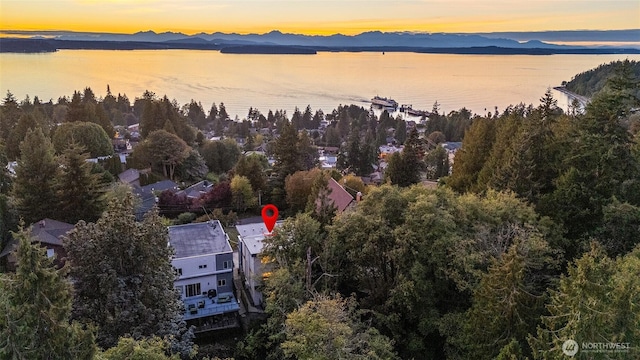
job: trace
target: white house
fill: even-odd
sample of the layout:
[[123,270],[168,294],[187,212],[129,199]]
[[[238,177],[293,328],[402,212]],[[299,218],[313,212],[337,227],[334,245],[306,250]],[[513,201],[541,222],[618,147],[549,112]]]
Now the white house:
[[[263,277],[268,271],[265,266],[260,255],[263,249],[263,241],[269,233],[264,223],[254,223],[235,226],[239,234],[239,244],[238,248],[239,254],[238,258],[239,260],[238,268],[243,276],[244,284],[248,291],[255,306],[261,306],[263,303],[263,297],[261,291]],[[276,226],[280,223],[279,221]]]
[[172,264],[179,277],[175,282],[175,286],[185,304],[185,321],[209,318],[228,313],[238,313],[239,305],[233,293],[233,251],[230,245],[228,236],[224,231],[218,219],[204,223],[194,223],[169,227],[169,245],[175,249],[175,254],[172,260]]

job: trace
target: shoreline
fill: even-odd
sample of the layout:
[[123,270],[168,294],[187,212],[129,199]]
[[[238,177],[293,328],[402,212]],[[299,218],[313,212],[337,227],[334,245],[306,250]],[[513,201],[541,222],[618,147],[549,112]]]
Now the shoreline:
[[572,100],[574,99],[578,101],[583,108],[590,102],[590,99],[584,96],[575,93],[569,90],[564,86],[556,86],[558,87],[553,87],[553,89],[560,92],[564,94]]

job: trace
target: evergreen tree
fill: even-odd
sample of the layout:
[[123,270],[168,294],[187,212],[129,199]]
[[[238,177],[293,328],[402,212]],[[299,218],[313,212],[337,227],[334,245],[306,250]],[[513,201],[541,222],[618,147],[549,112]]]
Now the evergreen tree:
[[205,114],[201,104],[196,102],[192,99],[188,105],[187,116],[195,126],[199,129],[204,129],[207,123]]
[[613,196],[622,201],[629,201],[633,204],[637,198],[636,194],[640,191],[640,165],[632,153],[633,142],[628,131],[621,122],[620,114],[627,108],[622,105],[624,94],[609,92],[605,89],[588,104],[586,114],[572,122],[566,141],[568,145],[562,160],[562,170],[555,182],[556,188],[545,200],[544,206],[540,207],[542,214],[550,216],[565,224],[569,237],[574,239],[594,230],[602,223],[603,209],[611,200]]
[[404,143],[407,138],[407,130],[406,123],[403,119],[399,119],[396,121],[395,132],[395,138],[398,144],[402,145]]
[[89,121],[86,114],[84,105],[82,100],[82,96],[80,92],[74,91],[71,101],[68,105],[67,115],[66,120],[68,122]]
[[[529,340],[535,359],[566,359],[561,349],[564,342],[571,339],[579,344],[592,342],[613,343],[630,343],[631,347],[627,352],[621,354],[622,358],[637,359],[640,354],[640,349],[633,344],[640,342],[640,314],[637,310],[637,305],[640,301],[640,279],[637,275],[640,271],[640,247],[636,247],[632,252],[616,260],[610,259],[597,244],[592,244],[591,250],[569,266],[568,275],[561,278],[557,290],[551,290],[551,300],[547,307],[549,315],[542,317],[542,324],[538,329],[536,336],[532,336]],[[609,359],[609,353],[588,353],[579,351],[574,358],[581,359]]]
[[188,150],[188,154],[186,158],[177,166],[176,171],[177,176],[184,181],[195,182],[199,181],[205,178],[208,172],[208,168],[204,159],[197,150],[190,148]]
[[156,130],[158,130],[162,128],[164,124],[164,119],[161,119],[160,116],[158,106],[156,102],[149,99],[149,100],[142,100],[143,110],[140,117],[140,135],[144,138],[149,134]]
[[302,122],[303,128],[309,130],[318,128],[318,126],[314,127],[312,123],[313,119],[313,116],[312,111],[310,105],[307,105],[307,106],[302,116]]
[[303,119],[302,113],[301,113],[299,108],[295,106],[294,112],[291,119],[291,123],[294,128],[298,131],[302,130],[304,128]]
[[517,243],[513,244],[489,269],[480,282],[473,296],[473,305],[466,313],[464,327],[464,343],[469,355],[477,359],[493,359],[502,348],[514,340],[520,345],[526,345],[528,334],[533,333],[541,315],[544,313],[545,293],[548,283],[536,281],[536,277],[541,277],[546,269],[553,261],[550,249],[544,241],[535,235],[527,238],[516,239]]
[[2,140],[6,143],[13,129],[18,122],[21,115],[21,110],[17,101],[13,94],[8,90],[6,96],[3,100],[2,105],[0,108],[0,140]]
[[54,156],[54,151],[51,142],[44,134],[41,129],[28,130],[24,140],[20,146],[21,154],[16,171],[16,175],[12,192],[19,214],[28,225],[45,218],[56,218],[61,214],[50,204],[57,204],[57,199],[55,193],[55,180],[57,176],[59,167]]
[[298,146],[298,135],[296,129],[288,121],[285,122],[280,136],[276,141],[274,149],[274,155],[276,162],[274,166],[274,171],[282,181],[284,185],[284,179],[289,175],[301,170],[306,170],[305,165],[302,161],[300,150],[301,150]]
[[[541,197],[551,193],[554,188],[553,181],[557,177],[559,168],[557,151],[555,146],[557,142],[553,132],[553,128],[559,116],[562,112],[557,106],[557,102],[548,89],[541,101],[541,105],[531,114],[523,120],[518,133],[504,134],[510,138],[500,139],[511,145],[505,154],[505,158],[501,160],[493,180],[489,184],[496,189],[513,191],[518,195],[536,205]],[[495,146],[498,146],[500,140],[496,139]],[[487,160],[487,167],[494,164],[489,165],[490,160]]]
[[229,119],[229,115],[227,113],[226,108],[223,102],[221,102],[219,107],[218,116],[220,120],[224,123],[225,121]]
[[389,164],[385,172],[385,176],[394,184],[404,187],[418,183],[421,177],[421,173],[424,168],[424,163],[422,159],[422,149],[418,135],[417,130],[414,128],[410,133],[401,154],[396,155],[392,154],[389,159]]
[[449,176],[449,159],[447,151],[441,146],[436,146],[436,148],[428,153],[425,159],[426,170],[426,177],[429,179],[433,179],[435,180],[445,176]]
[[263,155],[254,155],[246,156],[242,155],[236,164],[234,170],[235,175],[243,176],[249,179],[252,188],[256,191],[264,190],[265,188],[267,179],[264,171],[268,164],[264,164],[267,160]]
[[91,121],[99,125],[103,128],[109,139],[112,139],[115,134],[115,128],[114,128],[108,113],[105,109],[101,103],[94,105],[95,110],[95,114]]
[[14,160],[20,158],[20,149],[19,145],[24,139],[28,130],[33,129],[39,127],[35,118],[31,113],[23,113],[20,117],[16,126],[12,130],[10,135],[7,140],[6,145],[6,154],[9,159]]
[[[323,112],[321,109],[317,109],[313,117],[310,124],[310,128],[313,129],[317,129],[321,126],[321,122],[325,117]],[[310,110],[310,106],[306,107]]]
[[104,191],[100,182],[100,175],[92,172],[92,163],[87,162],[88,154],[84,153],[84,148],[73,142],[64,152],[60,158],[61,168],[55,184],[58,202],[57,209],[59,213],[58,219],[73,224],[80,220],[91,221],[97,220],[104,208],[104,204],[103,199]]
[[215,103],[216,102],[213,102],[208,116],[208,121],[209,127],[218,117],[218,109]]
[[361,137],[359,131],[354,121],[352,126],[346,146],[346,156],[344,156],[344,164],[339,167],[343,170],[356,173],[356,175],[365,175],[359,172],[362,155],[361,152],[361,145],[360,141]]
[[71,275],[74,279],[75,294],[73,316],[84,323],[93,323],[97,325],[97,342],[102,347],[116,346],[119,338],[128,335],[138,339],[155,335],[168,340],[171,344],[171,351],[185,356],[192,352],[192,333],[186,329],[182,316],[183,305],[174,289],[175,274],[170,261],[173,250],[167,246],[169,233],[155,210],[147,214],[142,222],[136,221],[133,195],[128,194],[123,201],[112,200],[107,209],[96,223],[79,222],[64,240]]
[[12,188],[13,178],[6,167],[8,163],[4,150],[4,146],[0,140],[0,248],[4,249],[6,244],[10,238],[10,231],[15,230],[18,224],[16,213],[9,196]]
[[446,183],[452,188],[459,192],[473,191],[477,185],[478,175],[488,158],[491,152],[495,137],[495,123],[494,119],[480,118],[474,121],[468,131],[467,131],[463,140],[462,148],[458,150],[454,164],[452,174]]
[[69,323],[72,298],[72,285],[64,276],[64,270],[56,270],[51,258],[47,257],[43,248],[31,243],[29,230],[22,229],[15,235],[19,243],[17,250],[17,269],[15,274],[0,274],[0,347],[0,359],[93,359],[96,349],[92,330],[83,329],[77,322]]

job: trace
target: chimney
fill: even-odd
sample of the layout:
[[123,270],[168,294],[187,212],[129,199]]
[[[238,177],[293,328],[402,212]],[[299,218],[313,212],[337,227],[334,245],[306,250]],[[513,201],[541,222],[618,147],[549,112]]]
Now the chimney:
[[40,228],[44,228],[46,225],[46,220],[44,219],[39,222]]
[[360,202],[362,197],[362,193],[361,192],[357,192],[356,197],[356,203],[359,203]]

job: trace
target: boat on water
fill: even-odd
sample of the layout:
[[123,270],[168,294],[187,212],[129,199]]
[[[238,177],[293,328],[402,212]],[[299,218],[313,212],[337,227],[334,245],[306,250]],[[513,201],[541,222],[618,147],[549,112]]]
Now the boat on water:
[[371,99],[372,108],[374,106],[375,106],[382,109],[392,109],[394,112],[398,107],[398,103],[394,100],[389,98],[385,98],[377,96]]
[[416,117],[428,116],[429,114],[428,112],[421,110],[417,110],[412,108],[412,105],[404,105],[400,106],[399,111],[409,116]]
[[[430,112],[422,110],[413,109],[411,105],[404,104],[400,106],[396,101],[390,98],[386,98],[375,96],[371,101],[371,108],[374,112],[376,111],[381,112],[386,111],[393,117],[399,116],[406,120],[412,120],[423,119],[428,118],[431,114]],[[377,116],[381,116],[378,113]]]

